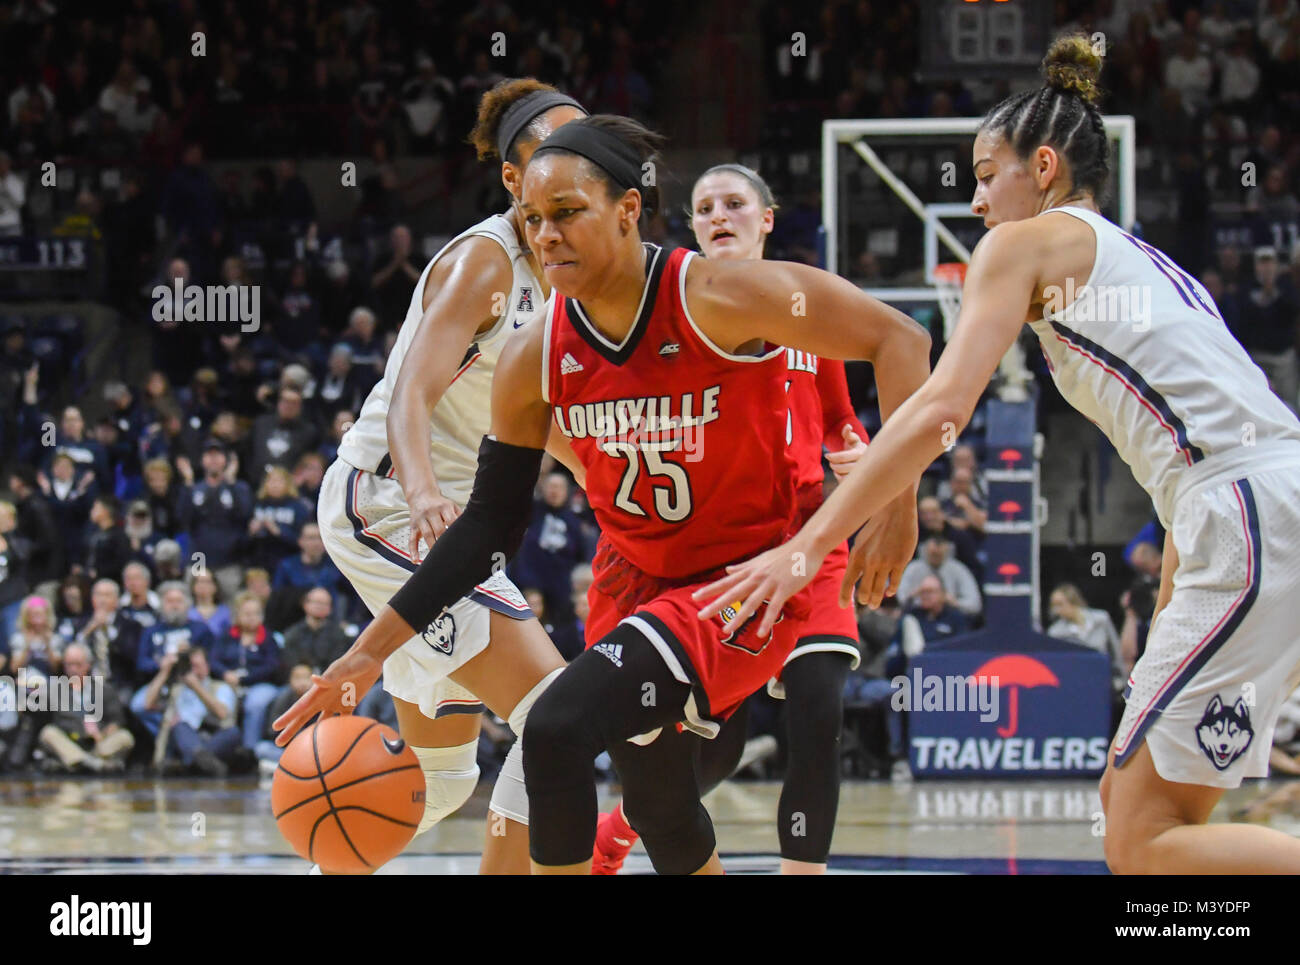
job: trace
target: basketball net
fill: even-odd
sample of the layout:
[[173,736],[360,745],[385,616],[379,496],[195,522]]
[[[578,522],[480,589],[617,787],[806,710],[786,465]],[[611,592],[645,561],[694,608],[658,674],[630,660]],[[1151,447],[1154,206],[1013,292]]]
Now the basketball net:
[[[944,342],[950,341],[960,313],[963,289],[968,267],[963,261],[937,264],[934,270],[934,284],[937,290],[939,306],[944,318]],[[1032,380],[1032,375],[1028,370],[1022,348],[1017,341],[1009,349],[999,364],[997,394],[1005,402],[1023,402],[1029,399],[1028,385]]]

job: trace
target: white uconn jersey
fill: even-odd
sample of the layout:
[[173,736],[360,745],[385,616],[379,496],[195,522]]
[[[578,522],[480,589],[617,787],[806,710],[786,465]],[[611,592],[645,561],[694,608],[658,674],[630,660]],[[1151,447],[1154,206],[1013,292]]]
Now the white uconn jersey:
[[1096,236],[1096,262],[1086,285],[1059,294],[1057,311],[1030,323],[1040,340],[1056,385],[1068,402],[1102,429],[1152,499],[1162,523],[1169,527],[1179,486],[1221,474],[1244,475],[1277,458],[1293,460],[1300,456],[1300,422],[1269,389],[1266,378],[1227,329],[1209,293],[1162,252],[1132,236],[1098,214],[1073,206],[1052,209],[1089,223]]
[[463,359],[454,378],[433,411],[430,426],[432,465],[442,494],[463,507],[471,492],[480,442],[489,429],[491,384],[497,361],[508,338],[545,308],[541,287],[528,265],[527,255],[518,242],[511,217],[495,214],[457,236],[428,263],[416,284],[402,328],[386,364],[384,378],[373,387],[354,426],[344,435],[337,455],[354,467],[389,476],[392,471],[386,423],[390,401],[403,360],[423,318],[423,294],[428,274],[440,257],[461,239],[472,236],[490,237],[503,247],[513,267],[512,285],[504,312],[490,331],[475,338]]

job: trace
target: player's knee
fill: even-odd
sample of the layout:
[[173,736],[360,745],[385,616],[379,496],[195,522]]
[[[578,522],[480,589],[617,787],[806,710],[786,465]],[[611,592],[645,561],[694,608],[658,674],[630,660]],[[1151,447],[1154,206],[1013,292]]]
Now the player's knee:
[[474,792],[479,776],[477,761],[477,740],[450,747],[412,747],[423,771],[426,786],[425,811],[417,830],[417,835],[423,833],[459,809]]
[[600,750],[599,743],[588,705],[591,695],[582,693],[581,688],[567,686],[566,674],[562,674],[536,701],[529,712],[526,729],[521,737],[525,775],[530,787],[571,775],[574,768],[588,767]]
[[[809,654],[793,661],[785,668],[782,676],[786,697],[786,711],[792,738],[796,735],[830,747],[840,738],[843,720],[843,688],[850,661],[847,655],[836,653]],[[795,745],[804,742],[791,740],[791,751],[795,753]]]
[[676,808],[659,805],[636,807],[625,800],[623,806],[628,823],[637,831],[657,873],[664,875],[689,875],[703,867],[716,849],[716,840],[711,822],[705,809],[697,800],[693,803],[676,802]]

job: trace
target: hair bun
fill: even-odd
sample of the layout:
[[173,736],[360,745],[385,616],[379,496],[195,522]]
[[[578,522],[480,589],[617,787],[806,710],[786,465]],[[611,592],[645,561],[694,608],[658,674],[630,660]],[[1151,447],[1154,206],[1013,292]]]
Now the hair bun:
[[1070,34],[1058,38],[1051,44],[1042,63],[1042,71],[1048,87],[1079,96],[1086,104],[1095,105],[1100,98],[1101,90],[1098,81],[1102,66],[1103,57],[1084,34]]

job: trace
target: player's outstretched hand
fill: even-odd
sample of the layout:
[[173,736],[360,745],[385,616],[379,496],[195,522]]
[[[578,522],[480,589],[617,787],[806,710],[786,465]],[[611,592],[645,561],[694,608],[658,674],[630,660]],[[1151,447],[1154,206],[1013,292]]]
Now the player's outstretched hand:
[[857,533],[850,555],[840,594],[840,606],[848,606],[856,584],[858,602],[875,610],[887,595],[892,596],[897,593],[903,571],[914,555],[918,539],[917,507],[914,496],[909,490],[867,522]]
[[334,662],[320,675],[312,675],[313,686],[273,723],[273,729],[279,732],[275,741],[277,746],[286,746],[301,728],[307,725],[319,714],[323,717],[352,713],[362,698],[382,674],[382,663],[374,657],[364,652],[350,650]]
[[844,448],[837,452],[828,452],[825,456],[836,477],[837,481],[844,478],[852,469],[859,459],[867,450],[867,445],[848,424],[842,428],[841,434],[844,444]]
[[824,558],[808,551],[796,536],[791,541],[744,562],[726,567],[727,575],[695,591],[692,596],[697,603],[708,601],[698,613],[700,620],[710,619],[728,607],[739,607],[731,622],[740,627],[765,603],[766,608],[758,629],[759,637],[768,637],[786,601],[809,583],[819,568]]

